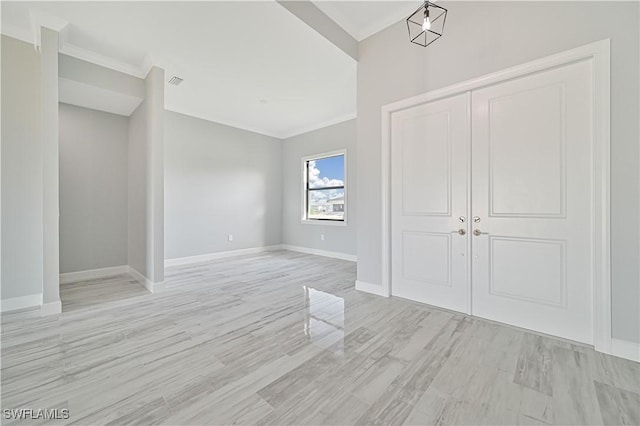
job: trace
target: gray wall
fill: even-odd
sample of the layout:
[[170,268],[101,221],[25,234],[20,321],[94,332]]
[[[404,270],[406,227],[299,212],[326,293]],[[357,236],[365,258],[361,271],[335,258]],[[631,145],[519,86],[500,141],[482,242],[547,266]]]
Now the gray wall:
[[[356,216],[357,212],[356,193],[356,119],[345,122],[293,137],[284,140],[282,158],[283,188],[283,214],[282,218],[283,244],[356,255]],[[302,157],[347,148],[347,226],[301,224],[302,206],[302,178],[301,163]],[[325,237],[324,242],[319,238],[322,233]]]
[[[247,248],[281,244],[281,140],[172,112],[165,111],[165,258],[171,259]],[[233,234],[234,239],[231,243],[227,241],[228,234]]]
[[358,157],[357,161],[358,185],[358,280],[376,284],[381,284],[381,232],[372,232],[381,228],[380,205],[381,201],[379,165],[381,160],[381,106],[402,99],[602,39],[611,38],[611,126],[611,151],[612,287],[613,337],[640,342],[639,230],[639,127],[639,3],[632,2],[545,2],[543,7],[540,2],[449,2],[441,4],[450,10],[444,36],[426,49],[408,43],[405,22],[400,22],[360,43],[358,73]]
[[2,35],[1,40],[2,70],[2,117],[1,147],[2,153],[1,178],[2,214],[2,281],[2,299],[6,299],[42,293],[43,277],[43,214],[42,210],[43,198],[40,86],[40,58],[31,45]]
[[129,118],[61,103],[59,107],[60,145],[60,273],[67,273],[123,265],[127,265],[127,220],[128,129]]
[[164,69],[153,66],[145,79],[145,89],[147,108],[146,124],[147,128],[147,216],[146,220],[147,232],[147,271],[152,282],[157,283],[164,281],[164,110]]
[[164,107],[164,70],[154,66],[145,79],[145,99],[129,118],[128,185],[128,265],[154,283],[161,283],[164,278]]
[[58,65],[59,35],[57,31],[42,27],[40,31],[41,35],[40,58],[41,115],[42,139],[43,207],[43,308],[45,314],[52,314],[61,312],[61,307],[59,285],[60,264],[59,245],[59,122]]
[[147,194],[148,190],[147,185],[148,164],[147,159],[147,129],[146,120],[148,103],[145,99],[129,118],[128,141],[128,211],[128,242],[127,246],[128,260],[128,265],[143,275],[149,277],[147,266],[148,257],[147,248]]

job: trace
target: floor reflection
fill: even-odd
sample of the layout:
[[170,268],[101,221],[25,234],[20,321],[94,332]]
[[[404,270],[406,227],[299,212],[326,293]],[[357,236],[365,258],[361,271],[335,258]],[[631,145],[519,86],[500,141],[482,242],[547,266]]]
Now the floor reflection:
[[73,311],[106,304],[112,302],[118,302],[137,297],[147,296],[149,293],[138,281],[126,273],[117,275],[62,284],[60,286],[60,295],[63,312]]
[[303,286],[305,301],[305,309],[304,332],[310,342],[330,350],[337,353],[343,353],[344,345],[344,311],[345,303],[344,299],[335,295],[306,286]]

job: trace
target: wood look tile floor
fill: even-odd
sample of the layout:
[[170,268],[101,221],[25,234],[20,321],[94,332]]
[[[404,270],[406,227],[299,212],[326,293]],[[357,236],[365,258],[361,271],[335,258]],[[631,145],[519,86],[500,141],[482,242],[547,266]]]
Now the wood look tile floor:
[[640,423],[640,364],[594,352],[590,348],[402,300],[382,298],[354,291],[355,263],[282,251],[167,269],[165,293],[148,294],[127,275],[62,286],[64,313],[40,319],[35,311],[2,315],[1,408],[68,408],[70,419],[56,422],[68,424],[256,424],[260,425],[305,424],[636,424]]

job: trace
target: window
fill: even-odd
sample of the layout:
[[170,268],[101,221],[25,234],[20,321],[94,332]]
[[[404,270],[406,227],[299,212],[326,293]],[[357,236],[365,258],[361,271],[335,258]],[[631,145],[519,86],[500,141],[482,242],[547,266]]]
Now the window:
[[309,222],[313,221],[338,222],[345,222],[346,209],[345,204],[346,197],[345,182],[346,170],[345,163],[346,151],[342,150],[311,157],[307,157],[303,159],[304,194],[303,199],[303,220]]

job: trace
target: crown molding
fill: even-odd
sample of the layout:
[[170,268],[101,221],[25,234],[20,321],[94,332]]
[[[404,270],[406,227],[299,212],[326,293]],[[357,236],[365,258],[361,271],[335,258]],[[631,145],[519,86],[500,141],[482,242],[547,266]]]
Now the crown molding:
[[37,51],[40,51],[41,41],[41,28],[46,28],[60,33],[69,25],[68,21],[62,19],[37,9],[29,9],[29,16],[34,45]]
[[220,117],[205,116],[196,112],[186,111],[181,111],[165,105],[165,110],[174,113],[197,119],[246,131],[281,140],[286,138],[281,133],[269,131],[264,129],[235,122],[235,121]]
[[407,18],[410,14],[416,10],[419,5],[413,4],[410,7],[408,6],[399,10],[395,13],[386,15],[378,19],[373,21],[363,29],[359,31],[357,40],[361,41]]
[[23,42],[33,45],[33,35],[31,30],[25,30],[20,28],[5,24],[3,24],[1,30],[1,34],[5,36],[10,37]]
[[286,139],[303,134],[317,130],[334,125],[342,123],[346,121],[352,120],[357,118],[357,113],[353,112],[346,115],[341,116],[333,118],[333,119],[306,126],[299,128],[292,132],[286,134],[280,137],[282,139]]
[[345,122],[356,118],[358,116],[355,112],[326,121],[302,127],[293,132],[282,133],[280,132],[274,132],[259,128],[242,124],[222,118],[216,117],[204,116],[196,113],[185,111],[181,111],[165,106],[165,110],[174,113],[197,119],[246,131],[281,140],[283,140],[309,132]]
[[44,27],[60,33],[59,44],[59,52],[66,55],[117,71],[136,77],[144,79],[154,64],[151,56],[148,53],[141,64],[135,65],[115,59],[111,57],[77,46],[69,42],[67,35],[69,24],[67,21],[37,9],[29,9],[30,29],[19,28],[8,25],[2,25],[1,33],[5,35],[34,45],[36,51],[40,51],[41,37],[41,28]]
[[[417,9],[422,2],[411,3],[393,13],[386,14],[377,19],[373,20],[363,28],[359,28],[350,18],[346,16],[334,2],[327,1],[315,0],[314,3],[331,19],[335,22],[359,42],[378,32],[383,30],[392,25],[404,19]],[[435,0],[431,2],[435,3]]]
[[104,67],[136,77],[144,79],[153,65],[149,55],[146,56],[144,61],[139,67],[125,62],[119,61],[115,59],[77,46],[67,42],[63,41],[60,49],[60,53]]
[[[61,39],[59,52],[66,55],[113,70],[136,77],[144,79],[154,64],[150,55],[146,55],[143,63],[139,66],[132,65],[128,63],[116,60],[112,58],[77,46]],[[39,52],[39,44],[34,43],[31,32],[22,30],[4,25],[1,30],[1,34],[33,45]],[[38,39],[40,33],[38,31]]]
[[142,73],[142,77],[140,78],[146,78],[146,77],[151,70],[153,66],[158,65],[156,62],[154,62],[150,54],[148,53],[147,53],[144,58],[142,63],[138,68],[141,73]]
[[[146,55],[143,63],[139,66],[135,66],[89,50],[74,45],[62,39],[61,36],[59,52],[66,55],[132,76],[144,79],[154,64],[150,55]],[[38,50],[40,45],[34,43],[33,34],[31,31],[25,31],[11,26],[3,25],[1,30],[1,34],[33,45]]]
[[326,15],[337,24],[345,31],[358,41],[361,41],[359,36],[360,32],[355,24],[346,16],[342,12],[333,2],[328,1],[324,1],[314,0],[313,3]]

